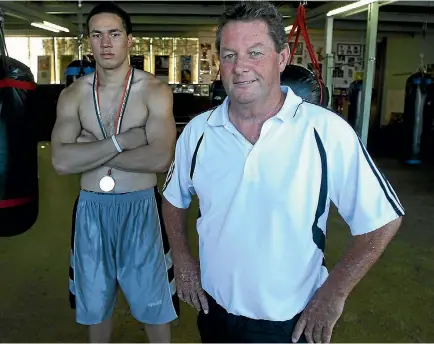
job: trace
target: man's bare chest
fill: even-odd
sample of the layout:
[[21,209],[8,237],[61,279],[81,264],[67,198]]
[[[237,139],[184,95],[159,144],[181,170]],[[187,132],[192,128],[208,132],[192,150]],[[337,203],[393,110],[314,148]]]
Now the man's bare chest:
[[[99,105],[101,117],[97,117],[97,109],[96,102],[93,95],[92,88],[87,92],[80,105],[79,115],[83,129],[91,132],[100,139],[104,138],[98,118],[102,125],[108,136],[115,134],[118,126],[120,132],[124,132],[132,128],[145,126],[148,116],[148,110],[144,100],[143,93],[133,87],[129,93],[124,96],[123,88],[103,90],[99,92]],[[122,103],[125,97],[125,111],[121,114]]]

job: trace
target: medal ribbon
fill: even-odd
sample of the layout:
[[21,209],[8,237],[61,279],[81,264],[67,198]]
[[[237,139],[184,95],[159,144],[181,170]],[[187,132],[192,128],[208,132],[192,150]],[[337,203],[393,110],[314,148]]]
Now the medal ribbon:
[[[120,132],[121,125],[126,106],[130,92],[133,78],[134,74],[134,68],[130,67],[126,76],[125,80],[125,84],[124,88],[115,123],[114,135],[118,135]],[[102,133],[105,139],[107,139],[107,133],[103,124],[102,119],[100,107],[99,86],[100,86],[98,76],[96,71],[94,75],[93,88],[93,97],[96,116]],[[108,174],[110,177],[111,173],[111,169],[109,169]]]
[[[127,102],[131,88],[132,81],[134,74],[134,69],[130,68],[126,76],[126,81],[121,101],[119,106],[115,124],[115,135],[118,135],[120,132],[121,124],[125,110]],[[102,122],[100,107],[99,86],[100,86],[98,78],[97,72],[95,72],[93,84],[93,96],[95,111],[100,128],[105,139],[107,138],[107,133]]]

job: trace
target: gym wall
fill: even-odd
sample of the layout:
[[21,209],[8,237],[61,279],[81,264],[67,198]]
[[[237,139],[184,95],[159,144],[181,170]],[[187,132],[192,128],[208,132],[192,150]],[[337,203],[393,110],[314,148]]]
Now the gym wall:
[[434,64],[434,45],[431,43],[434,42],[434,34],[430,35],[426,35],[424,40],[421,35],[415,35],[414,37],[406,36],[397,37],[397,36],[388,37],[387,46],[386,67],[384,87],[384,94],[382,102],[382,125],[387,125],[390,119],[392,112],[403,112],[404,106],[405,88],[406,82],[409,76],[417,71],[420,64],[420,54],[424,53],[424,64]]

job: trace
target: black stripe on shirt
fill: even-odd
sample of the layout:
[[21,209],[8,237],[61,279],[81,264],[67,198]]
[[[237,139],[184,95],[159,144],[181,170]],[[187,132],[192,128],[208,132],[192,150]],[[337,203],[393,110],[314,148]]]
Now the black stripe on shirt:
[[323,144],[316,129],[314,129],[314,133],[320,157],[321,163],[321,180],[320,189],[317,208],[316,210],[315,217],[312,229],[313,240],[319,249],[324,253],[325,247],[325,235],[322,229],[318,225],[319,219],[325,212],[328,190],[328,180],[327,161],[326,152]]
[[204,134],[202,134],[199,139],[194,152],[191,163],[190,172],[190,178],[192,181],[196,164],[197,156],[198,151],[203,139]]
[[381,188],[382,188],[386,198],[387,199],[398,216],[403,216],[404,214],[399,202],[393,192],[391,197],[387,191],[389,187],[385,181],[387,179],[383,178],[377,169],[372,162],[367,151],[359,137],[358,136],[359,143],[366,160],[368,163],[373,173],[377,179]]

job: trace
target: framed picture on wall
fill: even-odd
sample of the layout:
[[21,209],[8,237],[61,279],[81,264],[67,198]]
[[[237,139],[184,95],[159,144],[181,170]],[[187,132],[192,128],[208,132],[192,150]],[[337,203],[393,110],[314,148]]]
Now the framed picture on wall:
[[[294,55],[303,55],[303,44],[302,42],[298,42],[295,51]],[[290,50],[292,51],[294,46],[294,42],[290,42],[289,45]]]
[[362,54],[362,45],[360,44],[350,44],[338,43],[337,46],[337,55],[344,56],[361,56]]

